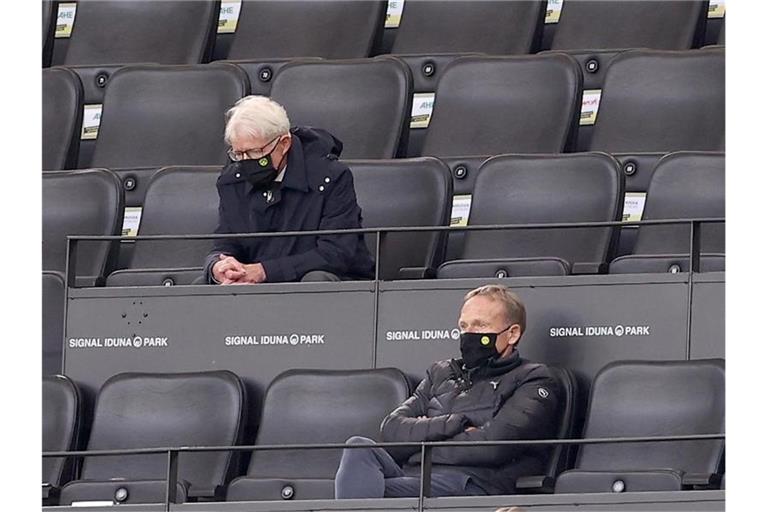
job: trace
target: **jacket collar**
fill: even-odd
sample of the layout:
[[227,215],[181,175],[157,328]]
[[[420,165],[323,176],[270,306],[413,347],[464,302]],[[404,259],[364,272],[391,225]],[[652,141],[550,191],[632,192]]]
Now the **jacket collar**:
[[[291,135],[292,139],[291,146],[286,157],[287,161],[287,165],[284,170],[284,174],[281,187],[285,188],[290,188],[307,193],[309,189],[304,158],[304,153],[301,141],[297,136]],[[247,194],[253,191],[253,185],[246,180],[245,183],[245,189]]]
[[509,356],[493,360],[486,364],[482,365],[477,368],[470,369],[469,372],[472,377],[492,377],[501,375],[510,371],[520,365],[523,362],[517,349],[515,349]]

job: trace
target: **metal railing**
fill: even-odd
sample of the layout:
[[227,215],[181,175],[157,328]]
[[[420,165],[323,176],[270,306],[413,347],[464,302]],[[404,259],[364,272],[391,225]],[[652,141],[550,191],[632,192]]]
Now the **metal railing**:
[[481,441],[377,442],[366,444],[329,443],[325,444],[316,443],[279,445],[199,446],[163,447],[110,450],[92,450],[43,452],[43,458],[66,457],[137,455],[167,454],[166,484],[164,504],[164,511],[170,512],[171,504],[176,502],[176,488],[178,480],[178,457],[180,453],[277,451],[281,450],[366,449],[377,447],[382,448],[418,448],[420,452],[420,487],[418,499],[418,511],[423,512],[425,499],[431,497],[432,449],[442,447],[514,446],[526,446],[587,445],[686,441],[725,440],[725,433],[683,435],[570,439],[548,439]]
[[77,248],[80,242],[131,241],[212,240],[225,239],[249,239],[306,236],[321,236],[367,234],[376,234],[375,267],[374,281],[380,280],[381,242],[384,235],[395,233],[443,232],[495,231],[517,230],[599,228],[637,226],[653,226],[686,224],[690,225],[689,272],[698,272],[700,267],[701,246],[701,224],[725,223],[725,218],[691,218],[687,219],[667,219],[636,221],[614,221],[555,223],[471,225],[472,226],[418,226],[365,228],[257,233],[166,235],[113,236],[103,235],[67,235],[66,282],[68,287],[75,287],[75,272],[77,260]]

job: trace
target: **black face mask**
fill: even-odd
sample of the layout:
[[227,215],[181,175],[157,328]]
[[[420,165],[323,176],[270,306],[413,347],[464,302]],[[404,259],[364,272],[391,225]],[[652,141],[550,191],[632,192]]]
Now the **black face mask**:
[[474,368],[498,358],[500,354],[496,349],[496,342],[498,335],[509,329],[511,325],[497,333],[476,333],[464,332],[460,334],[460,349],[463,361],[467,368]]
[[231,162],[226,166],[225,171],[232,171],[236,173],[241,173],[250,184],[258,191],[264,191],[269,189],[278,175],[279,174],[272,161],[271,155],[266,155],[258,159],[249,159]]
[[225,170],[237,173],[241,173],[254,189],[260,192],[267,190],[272,186],[279,173],[277,169],[272,163],[272,152],[260,158],[234,161],[227,164]]

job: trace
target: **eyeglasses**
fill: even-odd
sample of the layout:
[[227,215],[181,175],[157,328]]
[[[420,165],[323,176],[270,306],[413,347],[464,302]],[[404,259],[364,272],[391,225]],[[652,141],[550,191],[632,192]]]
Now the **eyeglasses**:
[[227,150],[227,154],[232,161],[240,161],[246,159],[258,159],[273,151],[277,147],[277,143],[270,152],[265,152],[265,148],[269,146],[273,142],[280,139],[283,135],[279,135],[271,140],[263,146],[259,148],[254,148],[243,151],[236,151],[231,147]]

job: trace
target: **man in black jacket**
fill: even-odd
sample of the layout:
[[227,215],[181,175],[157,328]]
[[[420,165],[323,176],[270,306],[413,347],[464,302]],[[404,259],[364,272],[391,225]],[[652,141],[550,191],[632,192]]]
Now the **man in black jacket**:
[[[526,315],[524,306],[516,294],[504,286],[488,285],[469,292],[465,297],[459,320],[461,358],[436,362],[427,371],[427,376],[418,386],[413,395],[384,419],[381,426],[381,440],[386,442],[459,441],[485,441],[548,438],[555,435],[563,404],[563,391],[558,381],[546,366],[529,362],[521,358],[516,348],[525,329]],[[544,469],[548,448],[498,445],[466,447],[437,447],[432,450],[432,496],[499,494],[513,494],[518,476],[538,474]],[[357,498],[415,496],[419,495],[420,448],[405,449],[351,448],[344,450],[335,481],[336,498]],[[348,439],[348,444],[369,444],[374,442],[361,436]]]
[[[228,152],[231,163],[225,166],[217,182],[219,198],[219,222],[216,233],[259,233],[360,228],[362,219],[350,170],[338,161],[343,144],[331,134],[321,129],[290,127],[288,116],[282,106],[264,96],[249,96],[240,100],[228,112],[224,138],[231,147]],[[367,249],[362,235],[325,235],[239,239],[218,239],[206,260],[204,273],[206,282],[220,284],[256,284],[264,282],[316,281],[336,281],[342,279],[369,279],[373,277],[374,263]]]

